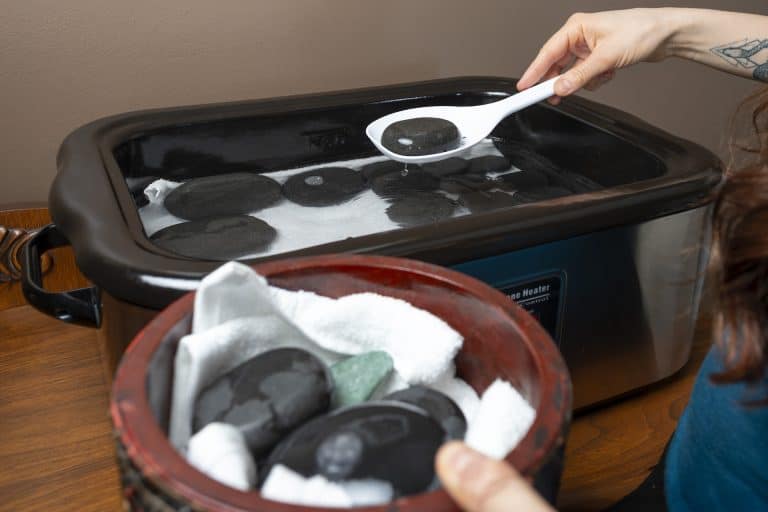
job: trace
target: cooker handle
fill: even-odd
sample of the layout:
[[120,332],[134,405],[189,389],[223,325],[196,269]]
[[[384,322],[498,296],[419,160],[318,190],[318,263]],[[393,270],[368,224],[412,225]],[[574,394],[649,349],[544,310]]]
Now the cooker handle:
[[68,241],[60,232],[54,224],[49,224],[41,229],[25,244],[22,254],[22,264],[21,281],[23,294],[28,302],[41,312],[65,322],[78,324],[91,327],[99,327],[101,319],[101,309],[99,292],[98,287],[82,288],[64,292],[48,292],[43,288],[42,281],[41,256],[49,250],[69,245]]

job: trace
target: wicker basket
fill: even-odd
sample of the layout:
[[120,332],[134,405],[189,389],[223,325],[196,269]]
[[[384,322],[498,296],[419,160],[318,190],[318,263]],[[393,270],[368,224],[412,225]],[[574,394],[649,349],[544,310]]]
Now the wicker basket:
[[[274,285],[293,290],[302,289],[333,297],[364,291],[375,292],[406,300],[441,317],[464,336],[466,342],[455,360],[458,374],[480,393],[497,377],[510,381],[533,404],[537,414],[530,431],[505,459],[529,478],[548,499],[554,499],[559,483],[565,435],[570,421],[571,385],[564,362],[549,336],[530,315],[496,290],[472,278],[444,268],[405,259],[370,256],[338,255],[279,260],[254,267]],[[126,503],[129,509],[160,512],[190,510],[297,512],[316,510],[339,511],[277,503],[263,498],[256,492],[241,492],[212,480],[188,464],[166,439],[174,352],[179,340],[189,329],[194,296],[189,294],[165,309],[134,340],[124,355],[114,383],[111,407]],[[401,498],[387,506],[358,509],[369,511],[454,511],[459,510],[444,491],[438,490],[415,496]]]

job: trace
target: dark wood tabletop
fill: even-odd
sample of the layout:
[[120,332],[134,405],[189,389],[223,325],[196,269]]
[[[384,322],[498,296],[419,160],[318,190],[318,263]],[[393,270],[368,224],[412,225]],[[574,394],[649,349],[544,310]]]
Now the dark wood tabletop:
[[[108,409],[108,386],[103,376],[95,330],[68,325],[40,314],[27,305],[0,311],[0,476],[0,510],[42,510],[115,511],[121,508],[119,478],[114,458]],[[566,463],[559,503],[560,511],[599,510],[615,502],[639,484],[656,463],[686,403],[696,371],[707,349],[709,336],[706,315],[700,322],[691,360],[685,368],[672,378],[634,395],[575,417],[567,443]]]

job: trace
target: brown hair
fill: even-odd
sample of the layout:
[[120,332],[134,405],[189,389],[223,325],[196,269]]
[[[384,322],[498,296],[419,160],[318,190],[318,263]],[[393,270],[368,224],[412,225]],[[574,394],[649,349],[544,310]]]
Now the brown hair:
[[[710,262],[710,274],[715,290],[714,338],[724,354],[724,367],[722,372],[712,375],[711,379],[717,383],[756,382],[762,379],[768,366],[768,275],[768,89],[761,89],[742,102],[735,117],[734,127],[744,111],[750,111],[752,116],[747,116],[749,133],[744,143],[735,132],[731,142],[731,156],[725,180],[718,193],[714,206],[713,245]],[[768,398],[760,403],[768,404]]]

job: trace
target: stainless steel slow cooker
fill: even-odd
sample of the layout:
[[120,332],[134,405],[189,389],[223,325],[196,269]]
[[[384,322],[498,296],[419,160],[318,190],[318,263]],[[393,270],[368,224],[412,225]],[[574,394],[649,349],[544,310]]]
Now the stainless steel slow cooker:
[[[273,251],[260,246],[240,258],[249,263],[324,253],[369,253],[406,257],[450,267],[488,282],[531,311],[557,342],[573,377],[575,407],[591,405],[663,379],[682,367],[688,358],[701,290],[711,193],[721,179],[721,162],[707,150],[653,127],[626,113],[580,98],[568,98],[556,107],[541,103],[501,121],[485,144],[484,154],[466,156],[472,165],[485,156],[508,163],[507,167],[473,171],[463,167],[458,178],[442,168],[431,171],[430,190],[409,190],[408,180],[428,169],[402,169],[404,188],[396,192],[416,205],[417,216],[388,224],[395,199],[363,175],[360,193],[346,205],[353,217],[328,216],[321,206],[310,206],[297,217],[266,209],[248,215],[272,225]],[[365,166],[383,163],[363,129],[374,119],[400,109],[430,105],[474,105],[494,101],[515,92],[515,81],[508,78],[460,78],[303,96],[128,113],[98,120],[75,130],[63,141],[49,201],[52,223],[26,246],[24,288],[29,303],[63,320],[99,327],[105,363],[111,373],[128,341],[161,309],[190,289],[231,254],[218,253],[216,240],[233,241],[225,232],[202,233],[198,246],[204,252],[187,253],[162,244],[156,232],[186,222],[166,213],[163,203],[148,204],[148,187],[173,189],[191,181],[234,173],[271,177],[285,193],[289,176],[329,166],[364,173]],[[95,287],[53,294],[41,288],[39,263],[42,252],[66,244],[72,245],[79,268]],[[450,209],[449,215],[422,214],[422,202],[436,201]],[[293,230],[297,222],[313,226],[298,236]],[[296,200],[288,194],[276,208]],[[150,206],[161,212],[151,218]]]

